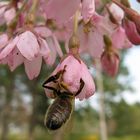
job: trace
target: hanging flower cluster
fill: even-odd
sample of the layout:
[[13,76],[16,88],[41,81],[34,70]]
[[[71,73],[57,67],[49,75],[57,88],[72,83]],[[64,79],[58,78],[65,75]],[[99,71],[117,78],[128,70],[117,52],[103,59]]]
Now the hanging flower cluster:
[[[81,93],[75,96],[81,100],[88,98],[95,92],[95,86],[92,77],[83,61],[81,60],[80,55],[86,53],[90,55],[92,59],[98,58],[100,61],[104,72],[111,76],[115,76],[118,72],[120,59],[119,53],[122,49],[131,48],[133,44],[140,45],[140,14],[131,8],[128,0],[52,0],[18,0],[4,1],[0,1],[0,29],[3,28],[0,33],[0,64],[7,64],[12,71],[22,64],[24,64],[26,74],[30,80],[36,78],[40,72],[43,59],[47,65],[52,66],[55,62],[57,56],[62,59],[52,74],[52,76],[57,74],[61,71],[65,71],[62,75],[62,82],[66,84],[68,89],[71,93],[76,94],[81,83],[82,80],[85,86],[81,89]],[[60,42],[64,43],[67,54],[63,54]],[[46,86],[51,86],[55,87],[59,84],[56,82],[52,83],[47,83]],[[46,96],[51,97],[54,95],[46,88]]]

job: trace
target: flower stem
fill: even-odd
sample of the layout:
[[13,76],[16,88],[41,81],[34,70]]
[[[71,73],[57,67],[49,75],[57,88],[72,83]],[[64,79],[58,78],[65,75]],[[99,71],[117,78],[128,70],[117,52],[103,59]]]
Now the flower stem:
[[36,10],[38,3],[39,0],[33,0],[33,3],[30,10],[30,13],[34,14]]
[[78,10],[75,14],[74,19],[74,29],[73,33],[76,35],[77,34],[78,24],[79,11]]
[[35,20],[36,15],[35,17],[37,7],[38,5],[39,0],[34,0],[28,15],[27,18],[27,22],[26,20],[27,24],[33,24]]

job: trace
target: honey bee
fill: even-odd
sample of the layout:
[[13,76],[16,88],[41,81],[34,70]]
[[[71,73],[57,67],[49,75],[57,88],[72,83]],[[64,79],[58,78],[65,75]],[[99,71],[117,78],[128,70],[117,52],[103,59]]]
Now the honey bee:
[[[43,83],[43,87],[48,89],[52,90],[54,94],[57,97],[54,100],[54,101],[49,107],[46,113],[44,121],[46,127],[50,130],[56,130],[58,129],[69,120],[73,111],[73,104],[76,96],[80,93],[84,86],[84,82],[81,78],[80,81],[80,85],[79,89],[76,94],[71,93],[66,87],[63,83],[59,82],[61,81],[60,78],[63,74],[64,73],[64,69],[63,71],[59,71],[56,75],[50,77]],[[46,84],[50,82],[54,82],[54,83],[58,82],[58,87],[57,89],[53,87],[47,86]]]

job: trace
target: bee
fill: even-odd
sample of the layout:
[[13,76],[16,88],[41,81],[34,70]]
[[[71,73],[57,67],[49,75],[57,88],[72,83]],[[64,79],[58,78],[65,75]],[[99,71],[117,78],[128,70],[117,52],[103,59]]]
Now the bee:
[[[79,89],[76,94],[71,93],[64,84],[63,82],[59,82],[62,80],[60,80],[64,72],[64,70],[60,71],[57,74],[50,77],[44,82],[42,86],[45,88],[52,90],[55,96],[56,96],[53,103],[50,105],[45,116],[44,122],[46,127],[50,130],[56,130],[62,127],[62,125],[66,123],[70,118],[73,111],[73,104],[76,96],[80,93],[84,86],[84,82],[81,78],[80,81],[80,85]],[[50,82],[54,82],[54,83],[58,82],[58,87],[57,89],[53,87],[47,86],[46,84]]]

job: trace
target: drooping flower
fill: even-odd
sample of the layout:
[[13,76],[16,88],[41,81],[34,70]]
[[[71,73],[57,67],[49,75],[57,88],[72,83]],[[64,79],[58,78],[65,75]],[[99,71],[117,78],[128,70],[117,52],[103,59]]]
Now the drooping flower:
[[[44,28],[43,29],[38,27],[33,32],[29,30],[25,31],[26,32],[21,33],[14,38],[9,40],[8,44],[1,49],[0,54],[0,59],[1,61],[5,59],[11,70],[12,72],[18,66],[24,63],[25,67],[25,70],[30,80],[31,79],[35,78],[39,75],[41,68],[42,62],[42,58],[44,59],[46,63],[52,65],[55,61],[56,54],[57,50],[58,52],[61,56],[63,55],[59,47],[60,47],[55,37],[50,33],[52,32]],[[48,38],[44,39],[44,36],[46,37]],[[45,31],[45,32],[42,31],[46,30]]]
[[93,58],[97,57],[98,59],[101,55],[103,50],[104,43],[103,42],[103,34],[100,24],[102,21],[102,17],[98,15],[93,15],[89,22],[87,24],[83,25],[81,24],[79,27],[78,33],[80,41],[80,51],[81,53],[86,52],[90,54]]
[[122,20],[124,17],[124,13],[122,9],[118,6],[116,4],[112,3],[109,7],[109,9],[111,13],[115,19],[120,25],[122,21]]
[[113,33],[111,34],[112,46],[118,49],[122,49],[131,48],[132,46],[132,44],[128,39],[126,35],[126,33],[124,29],[120,26],[119,27],[115,29]]
[[139,41],[140,35],[140,14],[136,11],[132,9],[129,7],[127,7],[124,5],[115,0],[112,1],[117,4],[119,6],[124,10],[126,16],[123,23],[123,26],[126,31],[126,36],[127,34],[128,38],[133,44],[138,45],[140,44],[140,39]]
[[16,10],[14,6],[13,7],[12,3],[8,2],[2,2],[4,1],[0,2],[0,24],[2,24],[6,23],[8,26],[15,17],[16,15]]
[[[90,18],[91,18],[95,11],[95,4],[94,0],[83,0],[81,3],[81,0],[70,0],[72,1],[66,0],[49,0],[46,7],[45,6],[47,19],[52,19],[56,20],[56,22],[60,24],[60,23],[64,23],[68,21],[71,17],[72,18],[77,10],[81,11],[81,15],[82,15],[84,21],[87,22],[88,22]],[[81,6],[81,10],[80,8]]]
[[120,58],[119,60],[119,56],[116,50],[112,45],[112,43],[109,37],[105,35],[104,34],[105,49],[101,56],[101,64],[104,72],[105,72],[109,75],[113,77],[118,73]]
[[[76,94],[80,87],[81,83],[80,81],[82,80],[84,84],[82,90],[81,88],[81,92],[75,97],[80,99],[81,100],[86,99],[93,95],[95,91],[95,85],[91,75],[89,72],[87,67],[82,60],[76,58],[72,55],[68,55],[56,68],[54,71],[51,76],[57,75],[59,72],[64,70],[64,72],[61,77],[61,81],[59,78],[54,82],[50,82],[46,84],[46,86],[50,86],[54,88],[58,87],[59,84],[63,83],[66,87],[68,89],[64,89],[68,92],[72,93],[74,95]],[[45,89],[46,95],[49,97],[54,97],[53,92],[51,90],[47,89]],[[62,88],[61,90],[63,90]]]
[[109,75],[113,77],[118,73],[119,62],[120,60],[118,54],[114,51],[110,52],[104,51],[101,57],[101,61],[102,67],[104,71],[105,72]]
[[73,16],[78,8],[79,8],[80,4],[80,0],[70,0],[72,1],[66,0],[49,0],[46,7],[46,15],[48,19],[54,19],[59,23],[63,23],[67,21],[68,19],[69,21],[69,18]]
[[82,3],[82,7],[81,14],[85,23],[87,23],[94,14],[95,12],[95,0],[83,0]]
[[127,36],[130,41],[131,42],[136,45],[139,45],[140,43],[140,34],[137,30],[135,23],[131,21],[130,20],[125,18],[123,21],[123,26],[125,30]]

